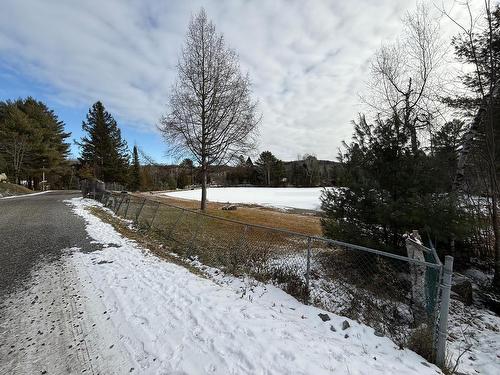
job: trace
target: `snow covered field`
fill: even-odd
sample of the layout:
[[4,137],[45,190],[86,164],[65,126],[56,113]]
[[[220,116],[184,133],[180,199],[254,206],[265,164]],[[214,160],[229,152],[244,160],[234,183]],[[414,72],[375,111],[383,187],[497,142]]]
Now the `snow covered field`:
[[205,278],[195,275],[183,267],[161,260],[142,249],[133,241],[124,238],[109,225],[86,211],[84,206],[96,204],[87,200],[72,199],[73,211],[85,219],[87,231],[94,241],[104,245],[103,250],[87,254],[79,252],[73,253],[71,260],[81,282],[86,309],[105,322],[96,325],[100,337],[120,338],[106,341],[105,359],[119,373],[134,368],[134,373],[155,374],[159,373],[182,374],[380,374],[435,374],[440,371],[410,350],[401,350],[387,338],[375,336],[373,329],[349,320],[350,327],[343,331],[342,324],[346,319],[330,313],[330,321],[323,322],[318,316],[322,310],[302,304],[276,287],[220,274],[212,280],[209,275],[216,275],[212,268]]
[[[255,204],[286,209],[291,208],[313,210],[320,210],[320,196],[323,188],[276,188],[254,187],[229,187],[227,188],[209,188],[207,191],[208,200],[214,202]],[[164,194],[169,196],[186,199],[197,200],[201,200],[201,189],[191,190],[170,192]]]

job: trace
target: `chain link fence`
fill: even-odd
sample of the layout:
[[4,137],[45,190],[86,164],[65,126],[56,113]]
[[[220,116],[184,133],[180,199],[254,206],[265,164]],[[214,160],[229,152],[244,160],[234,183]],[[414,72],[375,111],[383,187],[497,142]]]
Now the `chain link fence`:
[[304,302],[374,327],[376,334],[389,337],[402,347],[410,347],[429,359],[436,360],[436,354],[444,344],[442,332],[440,340],[439,323],[446,320],[448,307],[442,301],[443,290],[449,293],[442,281],[444,268],[434,249],[423,248],[423,259],[417,259],[315,236],[310,236],[294,232],[231,220],[133,195],[105,192],[94,197],[120,217],[132,221],[138,229],[144,231],[168,246],[170,251],[219,269],[236,276],[247,275],[264,282],[270,282]]

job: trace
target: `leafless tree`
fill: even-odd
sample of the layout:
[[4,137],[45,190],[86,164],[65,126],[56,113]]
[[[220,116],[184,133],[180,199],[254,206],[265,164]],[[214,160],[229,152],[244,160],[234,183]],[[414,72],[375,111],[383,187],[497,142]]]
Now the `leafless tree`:
[[314,186],[318,182],[319,182],[320,173],[319,169],[319,163],[317,158],[315,155],[305,154],[302,158],[303,162],[304,161],[306,177],[307,177],[309,186]]
[[222,34],[217,33],[214,25],[207,17],[206,12],[202,9],[190,22],[185,43],[178,65],[178,79],[172,90],[169,105],[170,112],[161,118],[159,127],[167,143],[172,147],[172,151],[190,154],[201,167],[202,175],[202,189],[201,210],[206,209],[206,194],[208,171],[211,166],[225,164],[254,148],[255,134],[259,120],[256,111],[257,103],[251,99],[250,82],[248,75],[242,75],[237,54],[227,46]]
[[26,155],[30,150],[30,144],[29,140],[34,138],[35,134],[29,122],[28,116],[16,107],[6,108],[6,113],[3,113],[3,122],[0,122],[0,152],[4,153],[8,158],[14,172],[15,183],[20,184],[20,175]]
[[365,102],[377,111],[400,122],[409,134],[413,153],[418,153],[418,130],[424,128],[430,128],[431,121],[437,112],[437,81],[439,77],[438,69],[443,59],[444,51],[439,35],[439,23],[431,17],[428,7],[423,4],[419,4],[414,12],[407,13],[403,20],[404,32],[400,39],[393,43],[383,45],[372,60],[371,67],[371,79],[369,83],[369,95],[363,98]]
[[157,163],[152,156],[147,153],[140,147],[138,147],[138,150],[140,157],[141,164],[145,165],[149,165],[152,166],[157,164]]

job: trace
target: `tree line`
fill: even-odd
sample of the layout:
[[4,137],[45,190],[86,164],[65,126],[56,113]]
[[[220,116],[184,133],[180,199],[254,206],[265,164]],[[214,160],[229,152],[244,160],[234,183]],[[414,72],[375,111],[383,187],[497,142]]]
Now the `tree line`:
[[263,151],[254,163],[250,157],[246,158],[240,156],[235,166],[227,170],[227,174],[225,180],[225,185],[231,186],[244,185],[249,185],[273,187],[282,187],[286,186],[303,187],[335,186],[341,173],[341,168],[340,164],[332,161],[324,160],[318,160],[316,156],[307,154],[302,156],[298,156],[296,160],[288,161],[281,160],[269,151]]
[[[30,97],[13,101],[0,102],[0,171],[6,173],[14,183],[23,184],[35,190],[41,189],[42,175],[46,175],[46,184],[52,188],[78,188],[78,179],[99,180],[134,191],[143,190],[160,190],[182,188],[194,185],[201,185],[203,180],[203,169],[190,158],[185,158],[177,165],[163,165],[155,161],[135,144],[130,151],[128,144],[122,137],[120,128],[111,113],[107,111],[103,103],[99,101],[92,105],[82,123],[83,137],[75,142],[79,147],[80,153],[77,162],[70,162],[69,157],[70,143],[67,141],[71,134],[64,131],[65,124],[58,119],[57,115],[43,103]],[[254,163],[250,157],[239,156],[231,166],[218,166],[225,174],[224,185],[289,186],[310,186],[331,185],[331,177],[321,176],[318,159],[310,154],[296,161],[286,162],[279,159],[269,151],[263,151]],[[207,169],[207,183],[212,182],[211,173],[218,170],[214,165]]]
[[137,190],[141,187],[143,178],[140,171],[140,163],[136,145],[131,155],[126,141],[122,139],[121,132],[112,115],[106,110],[101,102],[97,102],[90,108],[82,127],[86,134],[82,139],[76,142],[81,151],[77,162],[69,160],[70,148],[69,138],[71,133],[64,131],[65,125],[47,105],[31,97],[23,99],[0,101],[0,172],[6,174],[10,182],[23,185],[34,190],[40,190],[46,187],[53,189],[79,188],[78,179],[94,179],[121,184],[125,188]]

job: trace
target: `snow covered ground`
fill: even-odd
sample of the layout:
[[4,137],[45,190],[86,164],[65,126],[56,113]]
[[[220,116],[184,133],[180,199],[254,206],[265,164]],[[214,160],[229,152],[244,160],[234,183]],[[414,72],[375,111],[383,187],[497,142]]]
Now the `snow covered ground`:
[[94,241],[103,245],[103,249],[92,253],[73,252],[70,260],[81,283],[80,291],[86,314],[96,317],[95,329],[102,345],[101,359],[117,373],[132,372],[144,374],[334,374],[436,374],[440,371],[410,350],[401,350],[387,338],[375,336],[373,329],[349,320],[350,327],[343,331],[342,326],[346,319],[329,313],[331,320],[323,322],[318,315],[322,310],[302,304],[276,287],[220,274],[212,269],[207,272],[207,278],[197,276],[185,268],[159,259],[115,231],[112,226],[91,215],[84,207],[97,203],[78,198],[71,200],[74,212],[85,218],[87,231]]
[[466,306],[458,300],[452,300],[450,305],[449,334],[447,350],[450,357],[449,359],[452,366],[457,365],[457,373],[464,374],[500,374],[500,318],[488,310],[483,309],[479,309],[473,306]]
[[[319,210],[321,203],[319,199],[323,188],[276,188],[254,187],[229,187],[227,188],[208,188],[207,192],[208,200],[214,202],[255,204],[286,209],[291,208],[313,210]],[[197,200],[201,200],[201,189],[190,190],[170,192],[164,194],[169,196],[186,199]]]

